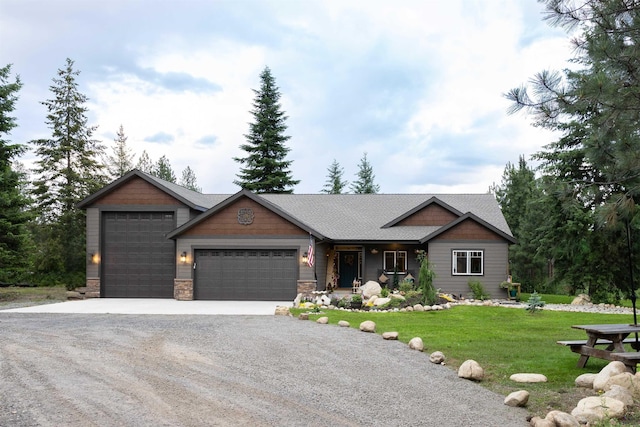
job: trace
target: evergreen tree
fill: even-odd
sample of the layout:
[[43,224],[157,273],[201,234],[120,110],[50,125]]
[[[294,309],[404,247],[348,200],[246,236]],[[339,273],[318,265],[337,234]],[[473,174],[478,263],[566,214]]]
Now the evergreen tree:
[[501,208],[503,214],[517,242],[509,248],[510,271],[515,281],[522,284],[525,291],[532,291],[543,287],[547,278],[547,260],[541,256],[538,244],[535,240],[536,232],[544,219],[540,214],[539,202],[543,195],[540,183],[536,180],[534,171],[528,166],[524,156],[520,156],[518,166],[508,163],[503,173],[501,184],[492,186],[491,191],[495,196]]
[[169,182],[176,183],[176,177],[174,172],[167,157],[164,154],[156,163],[152,171],[152,175]]
[[[575,44],[577,55],[573,60],[577,67],[563,72],[544,71],[534,76],[530,91],[525,87],[513,89],[506,96],[514,102],[512,111],[524,109],[535,116],[535,125],[560,132],[562,136],[535,156],[542,161],[542,171],[546,176],[545,191],[561,205],[556,211],[558,228],[549,243],[558,256],[556,264],[559,275],[567,280],[584,280],[591,293],[614,293],[617,285],[630,292],[631,271],[638,277],[640,264],[637,260],[640,239],[627,241],[626,230],[637,237],[640,227],[640,213],[636,207],[640,201],[640,136],[637,125],[640,121],[640,2],[627,0],[572,1],[566,0],[546,0],[547,18],[552,24],[576,31]],[[578,277],[577,269],[584,273]]]
[[201,187],[198,186],[196,176],[193,170],[188,166],[182,171],[182,176],[180,181],[180,185],[191,190],[201,193],[202,191]]
[[85,253],[85,218],[84,211],[76,208],[77,203],[104,185],[106,181],[97,158],[102,147],[92,136],[96,128],[87,124],[87,109],[84,105],[88,99],[85,95],[79,92],[76,77],[80,72],[73,69],[74,62],[67,58],[65,67],[58,70],[58,77],[53,79],[53,84],[50,88],[54,98],[41,103],[49,110],[46,121],[52,132],[52,138],[30,141],[36,148],[35,152],[38,157],[35,172],[38,176],[33,185],[39,223],[40,240],[39,265],[40,271],[57,277],[63,280],[71,287],[83,284],[86,258]]
[[18,98],[17,93],[23,86],[18,76],[13,82],[10,81],[11,65],[0,68],[0,282],[14,283],[21,279],[28,267],[29,253],[29,234],[26,226],[29,219],[26,209],[29,201],[21,191],[24,186],[25,176],[13,166],[12,160],[23,152],[25,147],[19,144],[13,144],[7,138],[13,128],[17,126],[15,118],[11,116]]
[[121,124],[114,141],[115,145],[113,148],[113,155],[107,155],[106,162],[108,172],[112,179],[116,179],[123,176],[134,168],[133,163],[133,158],[134,156],[127,145],[127,138],[124,133],[123,127]]
[[245,136],[247,143],[240,146],[248,155],[243,158],[234,158],[235,161],[243,165],[234,183],[245,189],[259,193],[293,193],[293,187],[301,181],[293,179],[289,170],[292,161],[284,159],[290,150],[285,144],[291,137],[284,134],[287,128],[285,122],[287,118],[282,110],[279,101],[281,95],[269,68],[265,67],[260,76],[261,86],[259,90],[254,89],[255,97],[251,113],[255,120],[250,125],[249,133]]
[[144,149],[140,157],[136,166],[136,169],[149,174],[153,174],[154,168],[154,164],[145,150]]
[[358,179],[351,184],[351,190],[356,194],[375,194],[379,192],[380,186],[374,183],[375,177],[372,166],[370,164],[367,158],[367,153],[365,152],[359,164],[359,169],[357,175]]
[[342,194],[344,188],[348,185],[348,181],[342,181],[344,170],[335,159],[327,170],[328,174],[326,183],[321,191],[322,193],[331,194]]

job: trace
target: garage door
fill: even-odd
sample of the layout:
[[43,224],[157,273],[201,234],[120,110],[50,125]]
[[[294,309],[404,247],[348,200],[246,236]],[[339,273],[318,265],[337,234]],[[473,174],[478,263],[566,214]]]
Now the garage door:
[[198,250],[195,254],[196,265],[194,291],[194,298],[202,300],[272,300],[281,301],[294,299],[296,295],[298,271],[297,266],[297,250]]
[[102,293],[104,297],[157,298],[173,298],[173,280],[175,276],[175,242],[166,238],[166,234],[175,228],[174,214],[170,212],[104,212],[103,216]]

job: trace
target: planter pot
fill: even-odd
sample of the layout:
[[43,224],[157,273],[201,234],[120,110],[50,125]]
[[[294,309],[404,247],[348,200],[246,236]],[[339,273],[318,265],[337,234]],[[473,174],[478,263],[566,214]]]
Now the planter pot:
[[516,298],[517,296],[517,289],[513,288],[515,289],[509,289],[509,294],[511,298]]
[[351,309],[361,309],[362,307],[362,302],[350,302],[350,305]]

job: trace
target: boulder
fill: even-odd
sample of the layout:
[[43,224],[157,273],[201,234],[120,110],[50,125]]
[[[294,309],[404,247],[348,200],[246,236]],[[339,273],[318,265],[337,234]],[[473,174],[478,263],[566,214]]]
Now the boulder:
[[367,321],[363,321],[359,326],[360,331],[367,332],[375,332],[376,330],[376,326],[375,322],[368,320]]
[[430,362],[436,364],[440,364],[444,363],[445,359],[445,355],[440,351],[436,351],[432,353],[431,353],[429,358]]
[[398,332],[384,332],[382,335],[383,339],[388,340],[397,340],[398,338]]
[[298,293],[296,297],[293,302],[293,308],[294,306],[296,308],[300,306],[300,303],[302,299],[303,295],[302,293]]
[[472,380],[477,381],[481,381],[484,377],[484,370],[475,360],[469,359],[462,363],[458,370],[458,377]]
[[408,344],[410,349],[416,350],[419,351],[423,351],[424,349],[424,345],[422,339],[419,337],[415,337],[410,340]]
[[309,320],[309,313],[300,313],[298,317],[301,320]]
[[541,374],[529,373],[520,373],[511,375],[510,380],[521,383],[532,383],[547,382],[547,377]]
[[291,316],[290,310],[289,307],[285,306],[276,306],[275,313],[275,315],[287,316]]
[[328,324],[329,320],[329,318],[325,316],[321,317],[316,320],[316,323],[321,324]]
[[393,299],[399,299],[403,301],[407,299],[402,295],[398,293],[390,293],[388,296]]
[[580,424],[574,416],[565,412],[555,410],[549,412],[545,418],[545,419],[553,422],[552,426],[561,427],[580,427]]
[[321,295],[317,300],[318,301],[317,304],[320,305],[329,306],[331,303],[331,299],[329,296],[325,295]]
[[537,416],[531,418],[530,422],[530,426],[535,427],[554,427],[556,426],[554,422],[546,419],[543,419]]
[[633,396],[630,390],[622,386],[616,385],[612,385],[609,390],[604,393],[603,396],[612,398],[620,401],[628,407],[633,406],[634,402]]
[[413,306],[413,310],[417,312],[421,312],[425,311],[424,308],[425,307],[421,304],[416,304]]
[[597,391],[604,390],[606,383],[611,377],[627,371],[627,367],[621,362],[617,361],[613,361],[603,368],[596,376],[594,380],[593,389]]
[[632,396],[635,400],[640,401],[640,377],[638,374],[634,375],[629,372],[623,372],[623,373],[610,377],[603,387],[603,390],[606,391],[610,390],[613,386],[620,386],[626,389],[630,392]]
[[616,399],[603,396],[592,396],[581,400],[571,413],[580,423],[584,424],[589,423],[594,423],[609,418],[609,419],[614,418],[618,419],[623,417],[626,409],[624,403]]
[[578,387],[589,388],[589,389],[593,388],[593,384],[596,376],[598,375],[596,374],[591,373],[587,373],[581,375],[577,377],[575,381],[575,385]]
[[406,312],[413,312],[414,310],[412,306],[409,306],[405,308]]
[[338,323],[338,326],[343,327],[350,327],[350,323],[349,322],[344,320],[340,320]]
[[513,407],[523,407],[527,404],[530,394],[525,390],[519,390],[521,391],[512,392],[505,398],[504,403],[505,405]]
[[375,302],[379,297],[378,295],[375,295],[371,296],[368,300],[368,302],[372,303],[376,303]]
[[364,299],[370,299],[373,295],[379,296],[382,290],[382,289],[379,283],[374,281],[368,281],[360,287],[360,290]]
[[387,297],[381,298],[383,297],[377,297],[374,302],[373,305],[377,307],[377,306],[381,306],[391,301],[391,299]]
[[586,305],[591,303],[591,300],[589,296],[585,294],[580,294],[572,300],[571,305]]

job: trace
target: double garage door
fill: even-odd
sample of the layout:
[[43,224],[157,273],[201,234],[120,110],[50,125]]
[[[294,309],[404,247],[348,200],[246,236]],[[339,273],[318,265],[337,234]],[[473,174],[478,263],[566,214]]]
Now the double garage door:
[[298,273],[297,250],[228,250],[196,250],[195,255],[194,290],[194,298],[201,300],[266,300],[283,301],[295,299],[296,294]]
[[175,228],[174,212],[104,212],[102,217],[103,222],[102,277],[102,296],[107,297],[138,298],[173,298],[173,282],[175,275],[175,241],[166,238],[166,234]]

